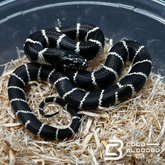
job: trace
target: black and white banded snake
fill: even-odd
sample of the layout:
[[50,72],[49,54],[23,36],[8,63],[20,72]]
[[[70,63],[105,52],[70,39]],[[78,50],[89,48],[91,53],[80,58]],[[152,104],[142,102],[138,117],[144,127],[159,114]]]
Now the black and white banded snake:
[[[52,140],[62,140],[71,137],[78,130],[80,123],[80,118],[77,113],[78,109],[89,110],[93,110],[102,107],[107,107],[125,101],[139,91],[145,83],[151,70],[151,58],[144,46],[136,42],[128,40],[124,40],[117,43],[108,51],[107,59],[103,67],[99,71],[88,72],[84,70],[88,65],[87,61],[100,54],[104,47],[104,36],[99,27],[87,24],[82,24],[78,23],[74,26],[42,30],[34,33],[27,38],[24,45],[24,51],[27,56],[32,62],[32,63],[25,64],[19,67],[11,74],[8,85],[8,94],[11,105],[17,116],[26,128],[36,135],[45,139]],[[62,99],[54,97],[46,98],[40,105],[40,113],[46,117],[50,117],[56,114],[49,115],[45,115],[42,108],[47,102],[56,102],[66,108],[72,116],[72,120],[70,126],[64,129],[59,129],[45,124],[39,121],[34,114],[27,103],[24,90],[25,85],[30,81],[35,81],[38,80],[50,81],[56,89]],[[114,85],[111,86],[118,77],[124,64],[127,59],[132,63],[132,69],[123,79]],[[75,87],[76,84],[79,88]]]

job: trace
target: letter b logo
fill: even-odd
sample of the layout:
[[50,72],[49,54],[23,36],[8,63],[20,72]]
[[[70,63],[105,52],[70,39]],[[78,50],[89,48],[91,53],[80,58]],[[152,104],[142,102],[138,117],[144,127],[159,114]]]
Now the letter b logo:
[[[123,147],[123,142],[121,140],[115,139],[117,140],[109,140],[110,144],[109,143],[106,147],[106,151],[105,156],[108,156],[104,158],[106,159],[104,160],[120,160],[118,159],[122,158],[122,150],[121,150]],[[109,151],[110,147],[113,147],[118,146],[119,143],[120,145],[119,149],[118,147],[117,150],[119,152],[119,156],[117,153],[112,153]]]

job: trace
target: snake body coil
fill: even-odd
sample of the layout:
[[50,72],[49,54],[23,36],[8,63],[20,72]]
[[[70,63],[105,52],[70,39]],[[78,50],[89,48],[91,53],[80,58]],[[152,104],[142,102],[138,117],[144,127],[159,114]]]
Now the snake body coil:
[[[34,63],[29,63],[21,66],[14,71],[9,79],[8,90],[9,99],[13,109],[18,117],[25,126],[28,129],[35,134],[43,138],[51,140],[60,140],[71,137],[78,129],[80,124],[80,118],[77,114],[76,110],[80,109],[87,110],[91,110],[103,107],[107,107],[125,101],[139,91],[145,83],[151,70],[151,58],[144,46],[136,42],[127,40],[126,41],[122,41],[114,45],[108,52],[107,60],[104,65],[99,71],[93,72],[88,72],[84,70],[88,65],[87,61],[99,54],[103,50],[104,44],[104,36],[102,32],[99,28],[92,25],[78,23],[77,25],[63,28],[59,28],[44,30],[35,33],[28,37],[25,42],[24,49],[26,56]],[[49,102],[56,102],[65,107],[72,114],[72,123],[67,129],[58,129],[42,123],[37,119],[31,110],[25,99],[24,87],[28,82],[33,80],[42,80],[51,82],[58,92],[62,99],[54,97],[48,98],[40,104],[40,113],[46,117],[50,117],[54,115],[45,115],[43,111],[43,106]],[[127,59],[132,62],[132,69],[122,80],[115,85],[109,87],[118,77],[124,64]],[[85,89],[86,91],[77,88],[74,84],[81,88]],[[85,42],[79,42],[78,40],[83,41]]]

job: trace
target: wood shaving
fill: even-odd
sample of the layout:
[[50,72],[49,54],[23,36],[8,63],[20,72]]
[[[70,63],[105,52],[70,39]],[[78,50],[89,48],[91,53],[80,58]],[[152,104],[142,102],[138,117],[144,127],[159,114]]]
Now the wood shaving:
[[[80,111],[81,117],[81,126],[75,136],[67,140],[59,141],[47,141],[36,136],[29,132],[19,121],[12,110],[8,99],[7,88],[8,81],[11,74],[17,67],[30,61],[24,56],[23,51],[17,50],[19,58],[6,64],[4,71],[0,79],[0,151],[0,164],[4,165],[8,164],[13,165],[26,165],[30,164],[39,165],[82,164],[109,164],[113,165],[136,164],[165,164],[165,87],[164,78],[159,74],[151,73],[148,80],[142,90],[132,98],[125,102],[108,108],[104,108],[93,111]],[[33,81],[28,84],[25,89],[27,101],[35,114],[41,122],[57,127],[64,128],[70,123],[71,118],[70,114],[57,104],[50,104],[45,109],[45,113],[53,113],[59,110],[59,114],[51,118],[45,118],[40,115],[38,108],[41,100],[42,100],[49,96],[58,96],[58,94],[49,82],[35,82]],[[122,157],[118,160],[105,160],[106,156],[106,147],[110,144],[109,139],[118,139],[123,142]],[[97,70],[103,66],[106,59],[108,49],[112,46],[112,40],[107,40],[104,51],[101,55],[90,62],[89,71]],[[129,63],[127,61],[123,72],[119,79],[126,75],[130,69]],[[117,151],[116,147],[111,147],[109,151],[119,154]]]

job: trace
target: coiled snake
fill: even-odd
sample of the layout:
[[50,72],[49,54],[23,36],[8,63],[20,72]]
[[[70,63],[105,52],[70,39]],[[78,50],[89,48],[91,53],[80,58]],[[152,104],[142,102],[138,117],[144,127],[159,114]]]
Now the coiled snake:
[[[49,140],[60,140],[71,137],[78,130],[80,123],[80,118],[77,114],[77,110],[81,109],[86,110],[93,110],[102,107],[107,107],[125,101],[139,91],[145,83],[151,70],[151,58],[144,46],[134,41],[124,40],[117,43],[108,51],[107,59],[103,67],[98,71],[88,72],[84,70],[88,65],[87,61],[100,54],[104,47],[104,36],[99,27],[87,24],[81,24],[79,23],[74,26],[59,28],[58,27],[39,31],[34,33],[27,38],[24,45],[24,51],[27,56],[32,62],[32,63],[25,64],[19,67],[11,74],[8,85],[8,94],[11,105],[17,116],[26,128],[36,135]],[[43,111],[43,106],[49,102],[56,102],[66,108],[72,116],[72,121],[69,127],[62,129],[55,128],[40,122],[31,110],[25,98],[24,86],[31,80],[42,80],[51,82],[58,92],[61,98],[51,97],[43,101],[40,105],[40,113],[46,117],[50,117],[56,114],[46,115]],[[118,77],[124,64],[127,59],[132,62],[132,69],[122,80],[115,85],[111,86]]]

